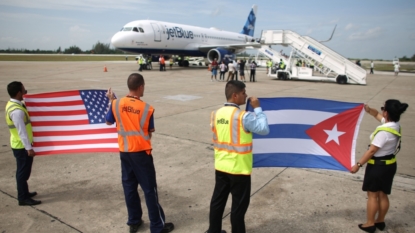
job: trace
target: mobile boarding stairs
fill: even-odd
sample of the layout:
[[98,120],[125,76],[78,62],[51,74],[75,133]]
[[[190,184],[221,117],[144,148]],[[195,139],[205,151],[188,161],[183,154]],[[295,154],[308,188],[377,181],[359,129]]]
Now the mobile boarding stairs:
[[[262,32],[260,41],[262,45],[258,52],[263,54],[269,58],[275,63],[280,62],[280,58],[285,64],[284,69],[278,69],[275,73],[270,68],[267,75],[271,77],[276,77],[280,79],[293,79],[319,81],[327,81],[336,82],[340,84],[355,84],[366,85],[366,71],[346,58],[340,55],[329,48],[308,36],[302,36],[290,30],[267,30]],[[292,50],[289,56],[285,56],[279,52],[271,49],[270,45],[277,45],[290,46]],[[311,67],[297,66],[299,60],[311,65]],[[322,76],[313,76],[317,74]]]

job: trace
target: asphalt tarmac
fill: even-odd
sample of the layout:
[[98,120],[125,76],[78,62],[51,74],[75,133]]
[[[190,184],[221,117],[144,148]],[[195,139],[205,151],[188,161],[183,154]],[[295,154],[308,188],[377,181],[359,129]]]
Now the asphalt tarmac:
[[[160,202],[166,215],[166,220],[175,224],[175,233],[190,233],[205,232],[208,227],[209,204],[214,185],[214,174],[212,137],[209,125],[210,111],[220,108],[226,100],[224,93],[225,82],[211,82],[209,73],[205,67],[187,69],[176,67],[165,72],[158,71],[158,65],[154,64],[154,70],[142,72],[146,83],[143,100],[155,107],[155,132],[152,139]],[[0,185],[0,233],[29,232],[128,232],[127,215],[121,182],[120,160],[118,153],[101,153],[67,154],[35,157],[29,184],[31,191],[38,191],[35,199],[43,201],[41,205],[31,207],[18,205],[15,178],[16,163],[9,145],[9,135],[2,106],[0,117]],[[356,174],[345,172],[312,169],[283,168],[254,168],[252,176],[252,190],[251,203],[245,218],[247,229],[249,233],[336,232],[358,233],[362,231],[356,226],[366,220],[366,193],[361,190],[364,168]],[[395,76],[391,73],[377,72],[373,75],[368,75],[366,86],[300,81],[282,81],[267,77],[264,69],[258,69],[256,83],[246,83],[248,96],[265,97],[309,97],[343,101],[367,103],[372,107],[379,109],[386,99],[395,98],[407,103],[409,107],[401,119],[403,136],[402,149],[398,156],[398,170],[390,198],[390,208],[386,218],[386,232],[415,232],[415,117],[415,76],[410,74]],[[4,107],[9,99],[5,86],[12,81],[22,81],[30,93],[85,89],[105,89],[112,87],[118,97],[127,94],[126,79],[132,73],[137,72],[137,64],[133,61],[117,62],[0,62],[0,85],[4,89],[0,94],[0,101]],[[366,113],[361,123],[356,148],[356,159],[360,158],[366,150],[370,134],[379,123]],[[139,188],[144,213],[143,217],[144,223],[138,232],[149,232],[149,223],[143,193]],[[229,216],[231,200],[229,199],[224,215],[223,229],[231,233]],[[102,72],[106,65],[108,72]]]

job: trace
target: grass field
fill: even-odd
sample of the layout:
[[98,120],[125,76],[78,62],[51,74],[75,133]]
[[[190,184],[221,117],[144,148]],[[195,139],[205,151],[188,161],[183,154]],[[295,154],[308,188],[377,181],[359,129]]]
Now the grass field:
[[[0,54],[0,61],[54,61],[58,62],[67,61],[72,61],[76,62],[83,61],[125,61],[126,55],[71,55],[67,54],[43,55],[21,54],[17,55],[13,54]],[[391,61],[375,61],[375,70],[382,71],[393,71],[394,69]],[[405,72],[415,72],[415,62],[401,62],[401,66],[400,71]],[[362,61],[362,67],[367,70],[370,69],[370,61]],[[135,60],[136,55],[127,55],[129,62],[130,61]]]

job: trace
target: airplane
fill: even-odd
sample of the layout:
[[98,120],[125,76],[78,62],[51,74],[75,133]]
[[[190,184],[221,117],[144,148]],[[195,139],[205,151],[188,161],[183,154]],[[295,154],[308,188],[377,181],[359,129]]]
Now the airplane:
[[256,48],[261,46],[253,37],[254,33],[257,10],[257,6],[253,5],[246,22],[241,32],[237,33],[227,31],[223,31],[215,28],[204,28],[193,26],[174,23],[151,20],[141,20],[129,22],[118,32],[111,38],[111,44],[116,48],[129,53],[155,54],[170,55],[178,55],[183,58],[183,56],[204,56],[210,64],[216,58],[217,62],[233,60],[237,57],[234,55],[241,52],[248,48]]

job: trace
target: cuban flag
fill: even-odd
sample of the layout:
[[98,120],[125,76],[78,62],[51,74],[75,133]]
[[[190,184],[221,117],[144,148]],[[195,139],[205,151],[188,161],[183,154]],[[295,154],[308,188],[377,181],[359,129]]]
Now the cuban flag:
[[[289,167],[327,169],[349,171],[355,163],[355,153],[356,141],[360,125],[364,112],[364,104],[358,103],[343,102],[319,99],[290,97],[282,98],[259,98],[260,104],[267,118],[270,129],[270,134],[263,136],[254,134],[253,139],[253,167]],[[253,111],[248,100],[247,107],[247,111]]]

